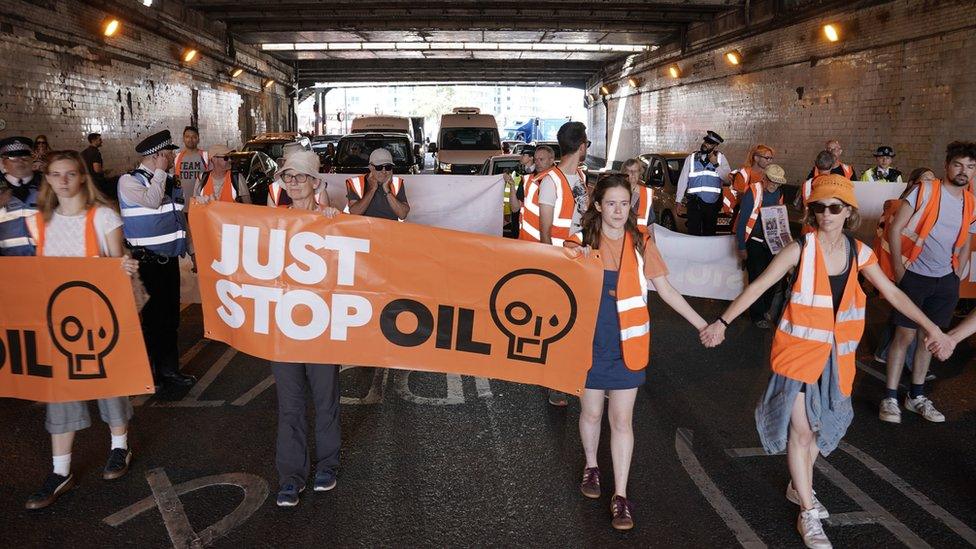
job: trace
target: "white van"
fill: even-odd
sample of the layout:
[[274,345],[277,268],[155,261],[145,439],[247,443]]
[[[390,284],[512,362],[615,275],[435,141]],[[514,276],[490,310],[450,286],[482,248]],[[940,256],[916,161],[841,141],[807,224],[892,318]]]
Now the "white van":
[[413,123],[409,117],[391,116],[361,116],[354,119],[351,124],[350,133],[387,133],[392,132],[408,134],[412,143],[414,139]]
[[454,108],[452,113],[442,115],[438,138],[435,149],[437,157],[437,174],[471,175],[479,173],[486,160],[502,153],[497,123],[493,115],[481,114],[478,108]]

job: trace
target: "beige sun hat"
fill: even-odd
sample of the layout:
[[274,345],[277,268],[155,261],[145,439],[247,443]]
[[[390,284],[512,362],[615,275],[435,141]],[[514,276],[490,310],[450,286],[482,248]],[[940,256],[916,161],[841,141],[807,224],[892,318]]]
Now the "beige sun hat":
[[320,180],[324,180],[325,175],[319,172],[320,164],[320,160],[317,154],[311,151],[299,151],[288,156],[285,160],[284,164],[275,174],[275,178],[280,178],[283,172],[289,170],[293,170],[296,174],[300,173],[313,176]]

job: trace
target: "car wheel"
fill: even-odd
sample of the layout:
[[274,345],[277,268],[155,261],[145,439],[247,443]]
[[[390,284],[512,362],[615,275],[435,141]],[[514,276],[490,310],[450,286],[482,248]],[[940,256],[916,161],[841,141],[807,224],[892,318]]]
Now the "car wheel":
[[670,211],[664,211],[661,216],[661,226],[671,231],[677,231],[676,223],[673,216]]

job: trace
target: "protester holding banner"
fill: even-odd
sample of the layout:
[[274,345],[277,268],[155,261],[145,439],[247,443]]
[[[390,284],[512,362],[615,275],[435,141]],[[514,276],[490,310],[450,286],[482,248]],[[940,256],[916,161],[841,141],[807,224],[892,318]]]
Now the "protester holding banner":
[[[945,182],[937,181],[920,185],[908,195],[891,222],[888,238],[893,273],[899,287],[940,327],[947,329],[959,299],[960,279],[969,266],[971,234],[976,233],[976,197],[967,189],[976,173],[976,143],[956,141],[948,145],[946,151]],[[886,394],[879,409],[879,420],[899,424],[902,416],[897,401],[903,361],[911,341],[917,338],[917,324],[911,319],[897,312],[891,317],[896,329],[888,352]],[[924,394],[924,385],[932,354],[922,345],[917,345],[913,362],[911,386],[904,403],[905,409],[919,414],[930,422],[945,422],[945,417]]]
[[[611,500],[612,527],[619,530],[630,530],[634,525],[632,504],[627,497],[627,484],[634,443],[632,422],[633,410],[638,388],[643,384],[650,354],[649,314],[647,304],[648,278],[664,301],[699,330],[704,329],[708,324],[667,281],[668,271],[654,242],[637,222],[637,218],[631,206],[632,193],[629,181],[620,175],[611,175],[598,180],[590,204],[582,219],[584,253],[598,249],[604,265],[603,285],[593,344],[592,364],[581,399],[580,433],[586,461],[580,488],[584,496],[595,499],[600,497],[600,474],[597,458],[604,403],[608,399],[615,492]],[[576,247],[576,243],[568,242],[567,247]]]
[[373,150],[369,157],[369,174],[351,178],[346,181],[348,205],[348,213],[393,220],[405,220],[410,210],[403,179],[393,174],[394,164],[392,155],[387,149],[380,147]]
[[[526,187],[525,204],[520,239],[561,246],[566,240],[579,242],[582,214],[587,210],[588,194],[579,167],[586,155],[589,143],[583,122],[565,122],[558,131],[557,137],[562,155],[558,166],[554,166],[531,179]],[[548,399],[553,406],[562,407],[569,405],[566,395],[550,389]]]
[[[767,166],[760,179],[753,182],[742,197],[740,214],[737,218],[736,227],[737,252],[745,267],[750,283],[759,278],[773,260],[774,255],[765,239],[762,214],[764,209],[783,204],[783,197],[779,187],[787,182],[784,168],[774,164]],[[765,291],[749,308],[750,318],[757,327],[764,329],[771,327],[769,315],[778,284]]]
[[[296,506],[299,502],[299,495],[306,487],[309,466],[306,412],[309,392],[315,409],[315,462],[314,491],[327,491],[335,488],[340,444],[338,364],[273,362],[271,364],[278,397],[278,420],[276,450],[276,462],[279,478],[278,506],[287,507]],[[282,182],[290,203],[289,209],[316,211],[331,219],[340,213],[330,205],[329,198],[324,189],[323,175],[318,172],[319,158],[313,151],[302,151],[290,155],[276,175]]]
[[250,203],[251,199],[244,178],[241,174],[232,172],[230,168],[230,162],[226,157],[231,151],[227,146],[220,144],[212,145],[208,150],[210,161],[207,171],[203,172],[194,186],[192,196],[197,197],[204,195],[210,195],[221,201]]
[[[74,151],[56,151],[48,154],[43,180],[38,197],[38,212],[27,220],[30,232],[37,243],[37,256],[78,257],[124,257],[122,267],[131,276],[138,271],[138,262],[124,255],[121,217],[118,212],[96,188],[80,154]],[[47,404],[45,426],[51,436],[53,461],[53,469],[37,492],[31,495],[26,502],[26,509],[39,509],[49,506],[74,485],[75,480],[71,470],[71,453],[75,432],[90,427],[91,421],[87,402],[58,402]],[[110,426],[111,442],[109,455],[102,477],[107,480],[118,479],[128,471],[132,453],[127,444],[128,424],[133,414],[133,408],[128,397],[114,397],[97,400],[101,419]]]
[[873,284],[894,308],[921,326],[940,358],[948,356],[955,344],[917,306],[883,274],[872,249],[843,232],[854,228],[859,219],[853,185],[847,178],[831,173],[815,180],[808,205],[811,216],[806,219],[815,229],[779,253],[765,272],[731,303],[724,313],[702,333],[702,344],[712,348],[724,339],[726,327],[792,268],[796,268],[790,295],[772,343],[770,358],[773,375],[755,414],[760,439],[766,452],[773,454],[786,450],[791,479],[786,491],[786,498],[802,507],[796,525],[807,547],[831,547],[820,521],[830,515],[813,491],[813,470],[818,451],[825,456],[836,448],[853,419],[853,410],[850,397],[855,373],[855,351],[864,331],[866,298],[857,277],[861,274]]
[[[511,202],[513,213],[519,213],[525,200],[526,192],[530,180],[540,174],[543,174],[555,165],[555,152],[549,145],[541,145],[536,147],[531,156],[532,160],[527,169],[526,175],[519,184]],[[520,161],[524,167],[525,164],[524,160],[527,154],[523,154]],[[520,233],[522,224],[520,219],[519,226]]]

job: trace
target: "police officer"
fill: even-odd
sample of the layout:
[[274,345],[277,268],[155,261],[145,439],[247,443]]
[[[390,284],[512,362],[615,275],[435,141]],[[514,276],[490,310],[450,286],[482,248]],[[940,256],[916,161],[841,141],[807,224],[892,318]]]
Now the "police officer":
[[863,172],[860,180],[867,182],[889,182],[902,183],[902,172],[892,167],[892,164],[895,153],[892,147],[888,146],[879,146],[874,154],[876,161],[876,166]]
[[132,257],[139,260],[139,274],[150,297],[142,310],[142,326],[155,379],[158,384],[190,386],[196,378],[179,373],[177,339],[180,317],[180,275],[179,258],[188,252],[187,226],[184,211],[184,197],[180,181],[167,175],[167,171],[173,164],[175,146],[167,129],[146,138],[136,146],[136,152],[143,157],[140,167],[119,178],[119,201],[126,244],[132,251]]
[[41,183],[42,173],[32,169],[33,143],[31,139],[21,136],[12,136],[0,140],[0,160],[2,160],[2,177],[0,177],[0,256],[35,256],[35,248],[33,240],[30,236],[25,220],[36,212],[37,193]]
[[715,235],[718,216],[722,207],[722,185],[730,179],[731,170],[728,162],[724,155],[715,149],[725,141],[715,131],[708,131],[704,138],[699,151],[687,157],[678,180],[676,201],[680,203],[688,194],[687,207],[687,222],[688,234],[704,236]]

